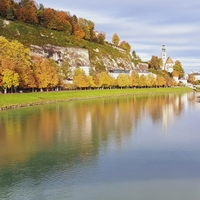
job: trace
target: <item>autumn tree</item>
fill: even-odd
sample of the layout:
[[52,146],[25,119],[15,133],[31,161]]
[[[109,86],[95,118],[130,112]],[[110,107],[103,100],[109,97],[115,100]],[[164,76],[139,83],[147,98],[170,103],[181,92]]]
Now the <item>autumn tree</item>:
[[173,76],[178,76],[179,78],[179,79],[184,77],[184,68],[183,70],[182,65],[180,61],[178,59],[175,63],[175,65],[173,67],[173,74],[172,72]]
[[84,71],[85,70],[80,69],[82,68],[77,68],[74,72],[73,81],[74,85],[79,88],[83,89],[84,88],[88,88],[90,86],[90,82]]
[[146,87],[147,85],[147,77],[145,75],[141,75],[139,79],[139,86],[142,87]]
[[37,85],[37,86],[40,90],[41,91],[46,88],[48,92],[49,88],[51,88],[56,87],[58,84],[59,78],[55,68],[52,66],[49,60],[50,59],[43,59],[38,57],[34,57],[33,60],[35,67],[35,74]]
[[90,88],[96,88],[97,87],[94,81],[93,75],[92,77],[91,75],[89,76],[88,77]]
[[102,32],[100,33],[96,31],[94,32],[93,33],[92,41],[96,43],[98,43],[104,45],[106,36],[105,33]]
[[129,75],[127,74],[119,74],[117,78],[117,82],[119,87],[123,88],[124,87],[129,87],[131,84],[131,79]]
[[97,75],[97,76],[95,80],[96,81],[96,85],[100,88],[100,87],[104,88],[108,88],[111,87],[112,81],[112,77],[106,72],[102,72],[98,74]]
[[[3,63],[1,64],[3,68],[3,70],[8,69],[10,69],[19,75],[19,86],[24,87],[28,82],[28,78],[27,73],[30,69],[30,51],[29,49],[24,47],[22,44],[15,40],[14,40],[10,42],[5,38],[4,37],[0,37],[0,60],[3,60]],[[10,63],[11,64],[6,64],[6,63]],[[11,68],[12,66],[12,70]]]
[[156,79],[153,74],[148,74],[146,78],[146,85],[147,87],[151,87],[155,86],[156,83]]
[[94,23],[91,21],[83,18],[79,18],[78,21],[79,27],[83,30],[85,34],[84,38],[85,40],[89,40],[89,42],[92,38],[94,29]]
[[37,10],[35,3],[33,0],[27,0],[25,1],[21,1],[20,3],[20,7],[17,9],[15,15],[16,13],[17,20],[19,20],[19,21],[28,23],[32,24],[36,24],[38,23]]
[[55,18],[55,11],[53,9],[49,8],[45,8],[41,13],[40,16],[41,14],[40,18],[40,22],[41,26],[48,28],[53,28],[51,27],[52,25],[52,20],[56,19]]
[[166,85],[166,81],[164,77],[160,75],[157,75],[156,80],[156,84],[154,84],[158,87],[162,87]]
[[139,84],[139,77],[140,79],[138,72],[136,71],[132,71],[131,77],[131,81],[130,86],[135,87],[137,87]]
[[4,17],[9,20],[13,20],[14,18],[13,8],[14,2],[13,0],[1,0],[0,3],[0,16]]
[[122,41],[119,46],[119,47],[123,49],[128,53],[130,53],[131,47],[129,43],[125,41]]
[[59,31],[65,31],[67,35],[71,35],[72,29],[72,27],[69,21],[69,17],[66,12],[62,11],[58,11],[56,14],[55,19],[56,17],[57,29]]
[[156,57],[158,56],[152,56],[152,57],[149,63],[149,67],[148,65],[149,68],[157,70],[160,69],[161,65],[161,60],[163,59]]
[[2,84],[4,89],[4,93],[7,93],[7,89],[11,89],[9,88],[14,87],[14,90],[19,84],[19,77],[18,73],[16,73],[13,71],[9,69],[5,69],[4,71],[3,69],[2,76],[3,74]]
[[19,84],[19,75],[16,73],[15,72],[14,64],[11,60],[7,58],[1,57],[1,54],[0,56],[0,86],[4,89],[4,93],[7,93],[7,89],[10,89],[12,87],[17,87]]
[[195,80],[195,78],[194,73],[192,73],[188,75],[188,82],[192,84],[194,84]]
[[85,37],[85,33],[81,27],[80,27],[77,16],[75,15],[74,15],[70,18],[70,22],[72,26],[72,32],[73,34],[79,41]]
[[115,46],[118,46],[119,44],[120,39],[118,35],[115,33],[112,37],[112,41]]

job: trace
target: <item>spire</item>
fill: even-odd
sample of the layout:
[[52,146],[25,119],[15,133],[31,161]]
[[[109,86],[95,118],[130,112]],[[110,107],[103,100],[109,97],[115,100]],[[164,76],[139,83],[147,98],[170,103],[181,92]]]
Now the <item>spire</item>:
[[166,50],[165,43],[163,42],[161,56],[163,64],[162,68],[165,69],[166,57]]

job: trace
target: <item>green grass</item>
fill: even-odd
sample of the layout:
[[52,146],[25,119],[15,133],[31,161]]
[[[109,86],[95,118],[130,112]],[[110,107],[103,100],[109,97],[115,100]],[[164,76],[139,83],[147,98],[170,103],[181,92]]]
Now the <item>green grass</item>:
[[90,90],[82,90],[72,91],[50,92],[39,92],[35,93],[9,94],[0,94],[0,110],[16,108],[21,107],[30,106],[55,102],[62,101],[67,101],[78,100],[96,98],[108,98],[120,96],[125,95],[140,95],[149,94],[147,95],[153,94],[174,93],[184,92],[191,91],[191,89],[186,87],[182,87],[178,88],[179,87],[175,88],[159,88],[137,89],[118,89]]

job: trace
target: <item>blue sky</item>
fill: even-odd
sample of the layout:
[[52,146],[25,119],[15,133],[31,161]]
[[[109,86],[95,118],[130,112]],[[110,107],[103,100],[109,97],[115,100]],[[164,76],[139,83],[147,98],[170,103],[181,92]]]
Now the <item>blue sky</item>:
[[60,10],[69,11],[71,15],[75,15],[92,21],[95,23],[95,30],[106,33],[106,41],[111,42],[113,34],[117,33],[121,41],[126,40],[141,58],[146,61],[150,60],[153,55],[161,57],[161,50],[163,42],[166,46],[167,56],[171,57],[173,61],[180,60],[186,73],[188,73],[192,70],[200,71],[200,1],[194,0],[148,0],[100,0],[96,1],[86,0],[75,0],[71,1],[61,0],[36,0],[37,3],[41,3],[46,7],[54,8],[56,10]]

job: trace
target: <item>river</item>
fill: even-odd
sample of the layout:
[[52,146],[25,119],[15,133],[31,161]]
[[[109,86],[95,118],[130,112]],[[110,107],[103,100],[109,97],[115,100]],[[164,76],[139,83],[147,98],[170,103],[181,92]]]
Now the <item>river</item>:
[[83,200],[157,200],[173,200],[200,200],[200,104],[196,100],[200,94],[193,92],[182,94],[152,95],[132,96],[116,98],[76,101],[9,110],[0,112],[0,199],[19,200],[52,200],[56,199]]

